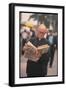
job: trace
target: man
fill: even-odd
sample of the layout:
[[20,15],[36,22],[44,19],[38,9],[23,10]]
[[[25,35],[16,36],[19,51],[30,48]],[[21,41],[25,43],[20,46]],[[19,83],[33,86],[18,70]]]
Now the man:
[[55,46],[55,44],[56,40],[54,34],[53,36],[53,31],[51,30],[49,30],[49,34],[47,38],[50,46],[50,64],[49,62],[50,69],[52,67],[54,58]]
[[[37,77],[46,76],[47,74],[47,67],[49,59],[49,57],[48,53],[46,53],[42,55],[41,56],[38,50],[36,50],[35,55],[35,56],[39,59],[35,62],[31,60],[28,60],[27,63],[27,67],[26,74],[27,72],[27,77]],[[30,41],[33,45],[37,47],[43,45],[48,44],[48,42],[44,37],[44,36],[47,31],[47,29],[45,25],[42,24],[37,28],[36,33],[36,37],[32,38]]]
[[[20,31],[21,37],[21,45],[22,47],[23,48],[26,42],[29,40],[30,36],[30,28],[29,28],[25,26],[24,25],[21,29],[21,33]],[[24,52],[22,48],[22,55],[23,53],[24,55]]]

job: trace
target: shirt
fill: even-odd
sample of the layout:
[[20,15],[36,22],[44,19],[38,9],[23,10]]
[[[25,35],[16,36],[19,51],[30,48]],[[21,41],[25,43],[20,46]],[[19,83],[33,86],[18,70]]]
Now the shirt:
[[49,42],[52,46],[53,42],[53,36],[49,36]]

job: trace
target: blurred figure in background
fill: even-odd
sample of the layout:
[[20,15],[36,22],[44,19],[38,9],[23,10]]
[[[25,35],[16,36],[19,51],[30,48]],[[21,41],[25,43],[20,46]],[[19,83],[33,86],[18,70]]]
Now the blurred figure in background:
[[[29,41],[30,37],[30,28],[25,26],[21,28],[21,33],[20,31],[21,35],[21,39],[22,43],[21,41],[21,47],[23,48],[26,42]],[[20,50],[22,50],[22,54],[24,54],[24,53],[23,49]]]
[[53,36],[53,31],[51,30],[49,30],[49,35],[47,37],[50,47],[49,51],[50,55],[49,54],[50,64],[49,63],[50,67],[52,67],[54,58],[55,46],[55,42],[56,42],[54,34]]

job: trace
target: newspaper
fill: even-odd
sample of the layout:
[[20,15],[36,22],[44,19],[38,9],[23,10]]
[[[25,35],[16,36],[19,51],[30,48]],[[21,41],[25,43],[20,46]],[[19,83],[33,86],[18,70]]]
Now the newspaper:
[[42,54],[47,53],[49,48],[49,45],[47,44],[45,45],[43,45],[38,47],[38,51]]
[[41,55],[48,52],[49,46],[48,44],[42,45],[38,47],[34,46],[30,41],[24,46],[24,52],[25,50],[24,56],[30,60],[35,61],[39,60],[40,57],[36,57],[36,52],[37,50],[40,54]]

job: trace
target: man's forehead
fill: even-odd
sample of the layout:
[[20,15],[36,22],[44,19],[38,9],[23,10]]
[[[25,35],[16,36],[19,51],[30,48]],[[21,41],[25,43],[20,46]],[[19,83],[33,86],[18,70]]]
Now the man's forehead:
[[38,26],[38,30],[39,32],[43,32],[43,33],[47,32],[47,29],[45,25],[43,24],[42,24]]

